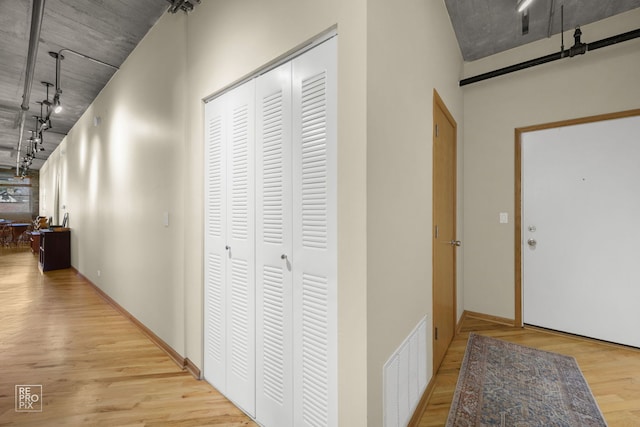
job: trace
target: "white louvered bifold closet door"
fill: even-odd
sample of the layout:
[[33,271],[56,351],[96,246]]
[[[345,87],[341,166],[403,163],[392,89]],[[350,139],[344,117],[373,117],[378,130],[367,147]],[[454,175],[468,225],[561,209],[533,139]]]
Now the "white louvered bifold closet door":
[[206,131],[205,240],[205,354],[204,377],[264,427],[324,427],[337,425],[337,136],[336,128],[337,72],[336,60],[337,40],[334,36],[294,59],[210,101],[205,108]]
[[295,427],[310,426],[337,426],[337,178],[337,40],[335,36],[296,59],[292,62],[293,162],[293,281],[294,303],[293,307],[294,341],[294,423]]
[[257,339],[256,372],[256,412],[258,420],[265,426],[293,427],[293,323],[292,269],[295,262],[292,256],[292,195],[291,122],[291,63],[289,62],[257,78],[256,86],[256,272]]
[[226,97],[222,96],[207,104],[205,111],[205,177],[204,262],[204,364],[203,375],[206,380],[219,389],[224,389],[226,382],[226,271],[227,253],[225,249],[227,232],[226,190],[226,142],[227,138]]
[[[208,145],[206,152],[205,222],[215,225],[220,217],[220,237],[205,237],[205,378],[224,393],[230,399],[250,415],[255,415],[255,195],[255,161],[254,157],[255,125],[255,93],[254,82],[250,81],[207,104],[205,116],[207,121]],[[205,233],[209,233],[209,225],[205,225]],[[218,120],[221,131],[217,137]],[[223,361],[217,364],[216,357]],[[213,366],[209,372],[209,361]]]

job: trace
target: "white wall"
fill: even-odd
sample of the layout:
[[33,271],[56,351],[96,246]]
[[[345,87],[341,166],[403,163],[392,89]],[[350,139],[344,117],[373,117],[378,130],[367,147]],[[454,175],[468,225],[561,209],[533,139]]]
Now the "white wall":
[[[186,18],[181,15],[166,15],[154,26],[69,133],[42,169],[41,215],[62,217],[68,211],[71,230],[72,265],[177,351],[184,355],[183,246],[184,130],[186,95]],[[59,212],[55,211],[54,202],[59,175]],[[163,212],[169,212],[170,227],[163,226]],[[99,117],[100,123],[95,127],[93,117]]]
[[391,2],[384,0],[370,0],[368,12],[367,121],[367,160],[368,270],[367,307],[368,353],[368,426],[382,426],[382,381],[383,365],[425,314],[428,326],[427,349],[427,377],[432,377],[432,184],[432,168],[433,90],[436,89],[459,124],[458,146],[460,157],[463,151],[461,126],[463,119],[463,98],[458,83],[462,70],[462,59],[445,6],[443,1]]
[[[464,87],[464,132],[465,136],[464,173],[464,307],[468,310],[513,319],[514,313],[514,129],[521,127],[632,109],[640,107],[640,85],[638,81],[640,66],[640,40],[636,39],[587,53],[583,56],[565,59]],[[559,51],[560,35],[465,65],[465,77],[471,76],[551,53]],[[637,28],[640,21],[640,8],[582,28],[582,42],[592,42]],[[498,223],[498,212],[509,212],[511,222],[507,225]],[[565,34],[565,44],[573,44],[572,30]]]

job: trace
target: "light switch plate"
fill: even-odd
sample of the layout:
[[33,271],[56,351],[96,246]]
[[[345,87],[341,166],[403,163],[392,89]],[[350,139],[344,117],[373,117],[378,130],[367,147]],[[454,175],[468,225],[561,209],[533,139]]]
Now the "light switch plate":
[[500,212],[499,215],[499,223],[503,224],[507,224],[508,222],[508,213],[506,212]]

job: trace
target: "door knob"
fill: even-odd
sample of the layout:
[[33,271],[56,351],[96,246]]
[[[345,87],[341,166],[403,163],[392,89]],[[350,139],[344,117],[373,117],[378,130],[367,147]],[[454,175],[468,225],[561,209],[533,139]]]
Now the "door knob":
[[459,246],[457,247],[461,246],[461,241],[459,240],[451,240],[450,242],[451,246]]
[[230,250],[231,249],[230,246],[226,245],[225,248],[225,250]]
[[281,257],[282,260],[286,260],[288,258],[286,254],[282,254]]
[[537,244],[537,241],[535,239],[531,238],[527,240],[527,243],[530,247],[535,248]]

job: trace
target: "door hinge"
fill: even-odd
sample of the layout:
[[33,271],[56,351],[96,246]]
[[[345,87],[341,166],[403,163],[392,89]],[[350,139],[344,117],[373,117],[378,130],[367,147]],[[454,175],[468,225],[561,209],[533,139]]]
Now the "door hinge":
[[435,225],[435,230],[434,235],[435,233],[435,239],[438,239],[439,237],[439,226],[437,225]]
[[438,137],[439,135],[439,126],[436,122],[435,127],[435,136]]
[[438,329],[436,326],[435,331],[435,340],[438,340]]

